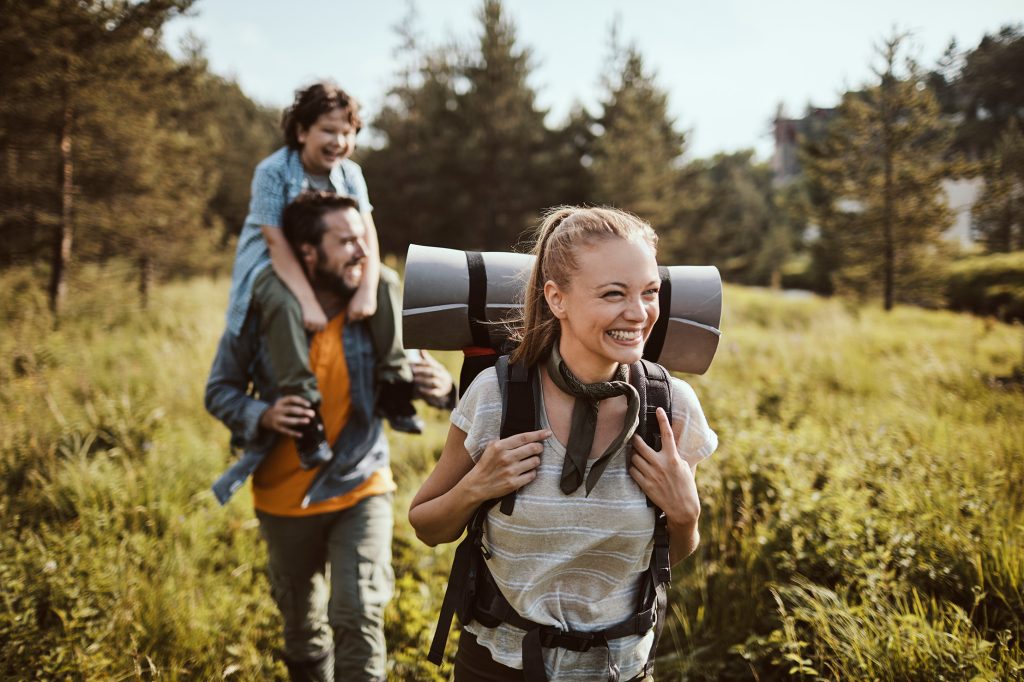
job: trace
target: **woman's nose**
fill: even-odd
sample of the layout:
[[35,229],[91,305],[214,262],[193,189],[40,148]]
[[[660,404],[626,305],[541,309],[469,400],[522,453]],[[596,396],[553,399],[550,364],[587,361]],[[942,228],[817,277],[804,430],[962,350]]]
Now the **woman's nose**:
[[638,321],[642,322],[646,321],[648,314],[647,308],[644,301],[638,298],[630,302],[625,314],[626,318],[632,321]]

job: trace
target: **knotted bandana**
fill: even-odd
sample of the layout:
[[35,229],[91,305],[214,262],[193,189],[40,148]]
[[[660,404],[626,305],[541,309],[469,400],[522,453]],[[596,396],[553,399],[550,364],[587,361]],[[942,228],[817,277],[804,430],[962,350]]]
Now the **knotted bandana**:
[[637,391],[628,381],[628,366],[619,364],[611,381],[583,384],[569,369],[560,355],[557,340],[547,360],[546,370],[551,379],[559,389],[575,398],[572,414],[570,431],[560,484],[563,494],[573,493],[583,483],[586,466],[593,443],[597,422],[599,403],[603,399],[624,395],[627,399],[627,409],[622,429],[618,435],[594,463],[586,477],[586,491],[588,495],[609,463],[611,456],[619,450],[638,424],[639,398]]

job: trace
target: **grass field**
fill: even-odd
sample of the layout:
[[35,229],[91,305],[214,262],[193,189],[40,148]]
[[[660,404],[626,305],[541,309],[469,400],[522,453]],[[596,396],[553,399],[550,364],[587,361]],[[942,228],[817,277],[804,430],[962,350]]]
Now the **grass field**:
[[[675,569],[671,612],[659,658],[659,680],[1000,680],[1024,678],[1024,348],[1024,329],[951,313],[899,308],[890,313],[819,299],[792,299],[766,291],[727,288],[723,343],[708,375],[690,378],[721,441],[720,450],[697,471],[703,506],[700,549]],[[227,281],[198,279],[159,287],[146,312],[116,271],[79,271],[66,315],[54,331],[35,275],[25,269],[0,273],[0,482],[0,679],[169,680],[284,679],[277,622],[264,571],[265,555],[246,490],[221,509],[208,487],[229,460],[226,430],[202,410],[202,390],[226,306]],[[447,574],[451,547],[430,550],[417,543],[404,517],[408,501],[436,457],[447,428],[444,414],[422,411],[430,426],[425,437],[393,436],[393,461],[397,480],[395,562],[399,590],[387,618],[393,680],[445,679],[423,659]]]

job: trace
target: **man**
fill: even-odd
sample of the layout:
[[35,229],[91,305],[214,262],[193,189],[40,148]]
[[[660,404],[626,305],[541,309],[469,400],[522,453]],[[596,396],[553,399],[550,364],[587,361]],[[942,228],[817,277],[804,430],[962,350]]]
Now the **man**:
[[[392,592],[391,545],[393,519],[391,501],[394,486],[389,466],[388,449],[379,419],[373,414],[375,354],[364,322],[346,323],[344,309],[363,278],[366,255],[365,227],[354,199],[325,192],[306,192],[285,208],[281,227],[330,322],[309,341],[309,358],[322,394],[321,413],[327,441],[332,444],[332,460],[316,469],[302,468],[294,441],[313,413],[308,402],[296,395],[278,397],[268,366],[263,331],[281,323],[284,315],[302,315],[286,287],[268,267],[256,285],[266,289],[262,305],[254,307],[241,336],[223,335],[206,389],[206,408],[232,430],[232,443],[244,448],[243,456],[212,486],[222,504],[252,475],[255,511],[267,546],[271,590],[283,617],[286,661],[292,680],[384,680],[386,656],[382,614]],[[450,408],[455,396],[450,375],[426,355],[413,367],[419,395],[433,405]],[[251,381],[256,396],[247,392]],[[329,564],[330,586],[325,582]]]

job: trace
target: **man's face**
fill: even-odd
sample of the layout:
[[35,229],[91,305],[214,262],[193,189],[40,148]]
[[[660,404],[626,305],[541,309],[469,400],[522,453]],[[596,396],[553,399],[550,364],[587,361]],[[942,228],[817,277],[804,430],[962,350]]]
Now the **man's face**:
[[297,135],[298,140],[302,146],[300,153],[300,159],[305,170],[314,175],[328,175],[333,167],[349,156],[355,149],[356,128],[349,122],[349,109],[334,109],[322,115],[307,129],[299,128]]
[[351,295],[358,287],[362,280],[366,255],[365,228],[360,215],[354,208],[345,208],[332,211],[322,217],[327,229],[317,249],[313,275],[313,288],[329,289],[343,295]]

